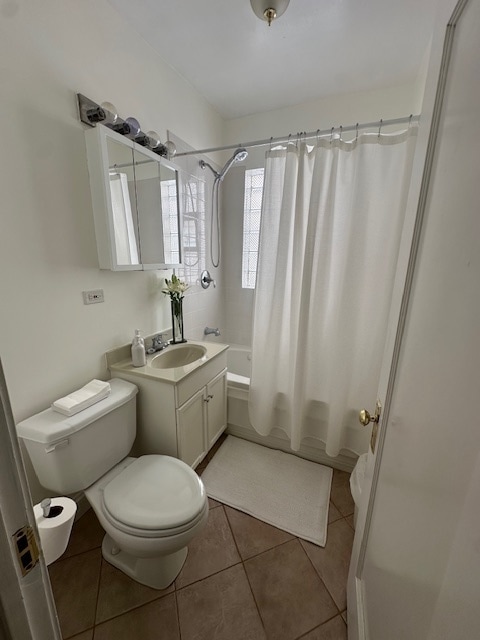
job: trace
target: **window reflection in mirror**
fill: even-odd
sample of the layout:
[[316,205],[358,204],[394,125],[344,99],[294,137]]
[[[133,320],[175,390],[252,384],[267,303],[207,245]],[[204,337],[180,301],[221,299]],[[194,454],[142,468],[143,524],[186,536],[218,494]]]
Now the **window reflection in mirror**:
[[135,178],[140,246],[143,265],[170,264],[178,264],[180,259],[178,206],[176,170],[162,164],[136,149],[134,153],[135,159]]
[[107,139],[109,166],[109,179],[113,218],[112,223],[113,227],[114,247],[117,265],[133,265],[140,264],[138,240],[138,225],[135,195],[133,163],[133,153],[132,149],[111,139]]
[[160,181],[162,210],[165,263],[170,264],[178,264],[181,260],[179,240],[179,227],[178,192],[177,175],[176,171],[164,165],[160,165]]
[[197,282],[202,271],[206,268],[205,263],[206,254],[205,219],[205,183],[197,179],[193,176],[189,176],[184,184],[183,213],[183,261],[181,270],[179,272],[181,276],[187,283],[192,285]]

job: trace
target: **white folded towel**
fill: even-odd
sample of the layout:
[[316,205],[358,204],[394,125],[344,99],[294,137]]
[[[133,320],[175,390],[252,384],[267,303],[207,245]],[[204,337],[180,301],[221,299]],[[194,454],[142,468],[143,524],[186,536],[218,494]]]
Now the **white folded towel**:
[[67,416],[71,416],[89,407],[99,401],[107,397],[111,391],[110,383],[94,379],[82,388],[68,395],[53,402],[51,406],[52,409]]

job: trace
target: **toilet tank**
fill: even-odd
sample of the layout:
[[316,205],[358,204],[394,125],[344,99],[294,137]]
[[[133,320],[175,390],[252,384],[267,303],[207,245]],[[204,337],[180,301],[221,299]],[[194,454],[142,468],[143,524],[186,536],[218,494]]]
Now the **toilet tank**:
[[21,422],[17,426],[18,437],[23,440],[39,480],[44,487],[60,494],[68,494],[87,488],[129,454],[136,435],[136,395],[138,391],[136,386],[120,379],[111,379],[111,392],[108,397],[72,416],[68,417],[50,408]]

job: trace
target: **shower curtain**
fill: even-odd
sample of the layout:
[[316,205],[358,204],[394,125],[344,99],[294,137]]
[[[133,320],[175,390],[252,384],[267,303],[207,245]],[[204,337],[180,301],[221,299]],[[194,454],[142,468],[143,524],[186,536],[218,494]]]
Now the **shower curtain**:
[[267,152],[255,297],[249,413],[252,425],[261,435],[275,434],[278,428],[288,436],[293,450],[298,450],[302,444],[324,443],[327,455],[336,456],[344,448],[360,454],[368,450],[368,434],[358,423],[358,409],[375,401],[386,334],[389,310],[411,171],[417,126],[410,126],[408,130],[397,134],[363,134],[351,142],[319,139],[314,149],[303,143]]

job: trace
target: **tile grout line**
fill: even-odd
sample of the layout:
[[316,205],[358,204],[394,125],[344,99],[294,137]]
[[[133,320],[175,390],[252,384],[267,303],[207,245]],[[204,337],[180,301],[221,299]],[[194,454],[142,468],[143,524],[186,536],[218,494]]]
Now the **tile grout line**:
[[181,629],[180,618],[178,602],[176,586],[175,584],[175,588],[173,594],[174,595],[176,612],[178,630],[179,634],[179,640],[182,640],[182,634]]
[[[338,613],[323,622],[319,625],[316,626],[304,633],[300,636],[297,637],[293,640],[301,640],[311,633],[311,632],[320,629],[320,631],[322,627],[336,618],[340,616],[341,618],[341,613]],[[342,617],[342,621],[344,622],[343,619]]]
[[[219,574],[243,563],[240,558],[240,561],[234,563],[234,564],[230,565],[212,573],[207,576],[197,579],[175,590],[175,594],[186,589],[205,580],[208,580],[209,578]],[[164,594],[167,595],[169,594]]]
[[[241,560],[241,565],[245,575],[256,610],[263,629],[265,633],[265,638],[267,638],[267,631],[265,626],[264,621],[262,616],[249,578],[248,573],[245,567],[245,562],[239,549],[235,536],[234,532],[229,519],[226,510],[224,509],[225,514],[227,521],[229,527],[238,553]],[[223,508],[223,504],[221,503]]]
[[[141,608],[151,604],[167,596],[176,594],[176,589],[160,595],[152,599],[125,610],[112,616],[100,621],[94,625],[94,627],[99,626],[105,623],[110,622],[115,619],[128,614]],[[132,581],[134,580],[130,578]]]
[[[337,615],[341,613],[339,608],[332,594],[328,588],[325,582],[318,571],[310,557],[305,550],[300,539],[299,541],[300,545],[311,566],[312,566],[316,574],[325,588],[334,605],[337,610]],[[327,535],[328,537],[328,530]],[[337,522],[339,521],[334,521]]]
[[95,636],[96,620],[98,605],[100,589],[102,572],[103,564],[104,560],[102,554],[100,554],[100,568],[98,576],[97,593],[94,612],[93,623],[93,631],[92,638]]

